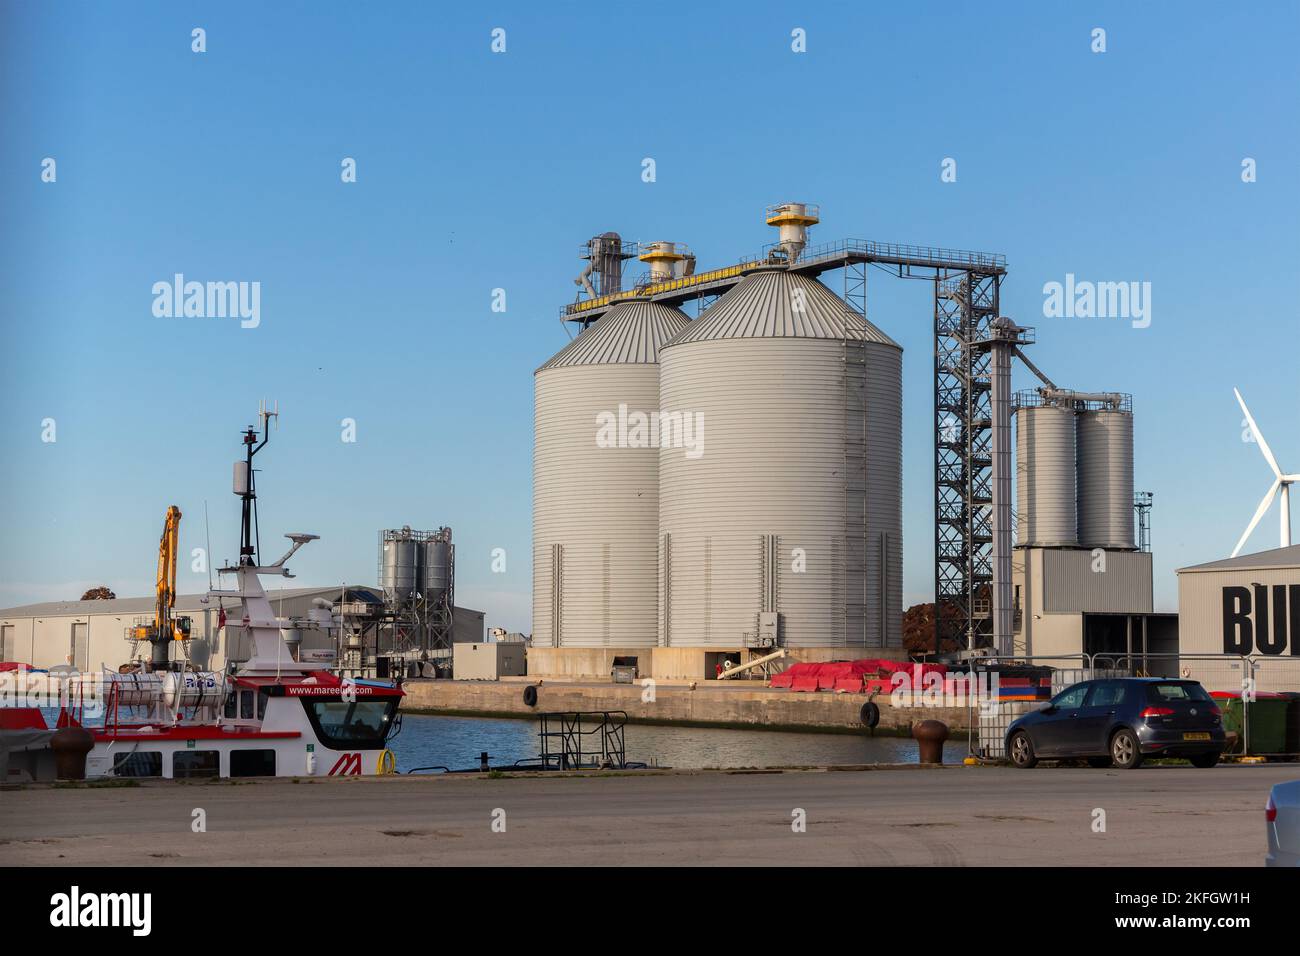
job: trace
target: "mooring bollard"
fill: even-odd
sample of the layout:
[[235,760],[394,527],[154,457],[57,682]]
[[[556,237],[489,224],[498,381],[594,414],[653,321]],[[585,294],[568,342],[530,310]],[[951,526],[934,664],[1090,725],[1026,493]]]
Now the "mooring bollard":
[[82,727],[67,726],[57,730],[50,740],[50,746],[55,758],[56,778],[62,780],[84,780],[86,776],[86,764],[87,756],[94,746],[94,738],[91,732]]
[[480,757],[480,772],[489,772],[489,756],[488,752],[481,752]]
[[943,745],[949,735],[949,727],[939,720],[928,719],[913,725],[912,735],[918,742],[919,762],[925,764],[943,764]]

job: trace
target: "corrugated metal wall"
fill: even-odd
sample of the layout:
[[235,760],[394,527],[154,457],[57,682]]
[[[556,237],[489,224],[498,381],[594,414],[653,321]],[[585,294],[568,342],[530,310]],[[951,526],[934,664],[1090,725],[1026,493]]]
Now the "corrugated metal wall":
[[1096,556],[1090,550],[1065,550],[1047,549],[1042,552],[1043,559],[1042,606],[1046,613],[1085,612],[1139,613],[1153,611],[1151,556],[1148,552],[1108,551]]

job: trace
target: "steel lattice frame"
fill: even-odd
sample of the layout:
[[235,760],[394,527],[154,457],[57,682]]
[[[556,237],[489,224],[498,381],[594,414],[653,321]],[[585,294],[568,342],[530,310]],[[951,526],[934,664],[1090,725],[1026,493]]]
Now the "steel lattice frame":
[[990,588],[992,580],[992,447],[990,331],[992,321],[999,315],[1000,274],[975,271],[945,271],[936,275],[934,287],[935,381],[935,648],[942,651],[944,640],[954,640],[960,648],[987,646],[991,638]]

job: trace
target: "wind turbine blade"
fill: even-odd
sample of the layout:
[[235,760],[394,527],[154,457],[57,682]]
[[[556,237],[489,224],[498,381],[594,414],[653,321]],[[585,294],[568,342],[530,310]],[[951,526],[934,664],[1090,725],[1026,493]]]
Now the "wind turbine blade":
[[1236,557],[1272,503],[1273,498],[1278,490],[1281,483],[1279,478],[1273,482],[1268,491],[1262,500],[1253,517],[1232,553],[1231,557]]
[[1263,455],[1276,476],[1281,479],[1282,474],[1278,464],[1262,434],[1258,428],[1239,391],[1234,387],[1234,392],[1250,428]]

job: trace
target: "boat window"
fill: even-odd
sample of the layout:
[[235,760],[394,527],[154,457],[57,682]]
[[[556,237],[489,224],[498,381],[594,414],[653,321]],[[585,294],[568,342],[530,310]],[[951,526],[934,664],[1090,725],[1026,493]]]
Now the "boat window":
[[234,692],[229,692],[225,700],[224,712],[224,717],[232,719],[237,716],[237,694]]
[[173,753],[173,777],[178,779],[189,778],[215,777],[219,776],[220,755],[218,751],[206,751],[184,750]]
[[392,726],[392,718],[398,702],[396,698],[361,700],[351,702],[340,700],[303,700],[304,707],[316,733],[326,745],[334,749],[378,749],[382,747]]
[[254,716],[254,693],[250,690],[240,691],[240,719],[252,719]]
[[134,752],[117,756],[113,768],[114,775],[120,777],[162,777],[162,752]]
[[230,752],[230,777],[239,777],[275,776],[276,770],[276,756],[275,751],[270,749],[258,750],[237,749]]
[[258,693],[257,710],[257,717],[259,720],[264,718],[266,711],[269,698],[269,691],[263,689]]

